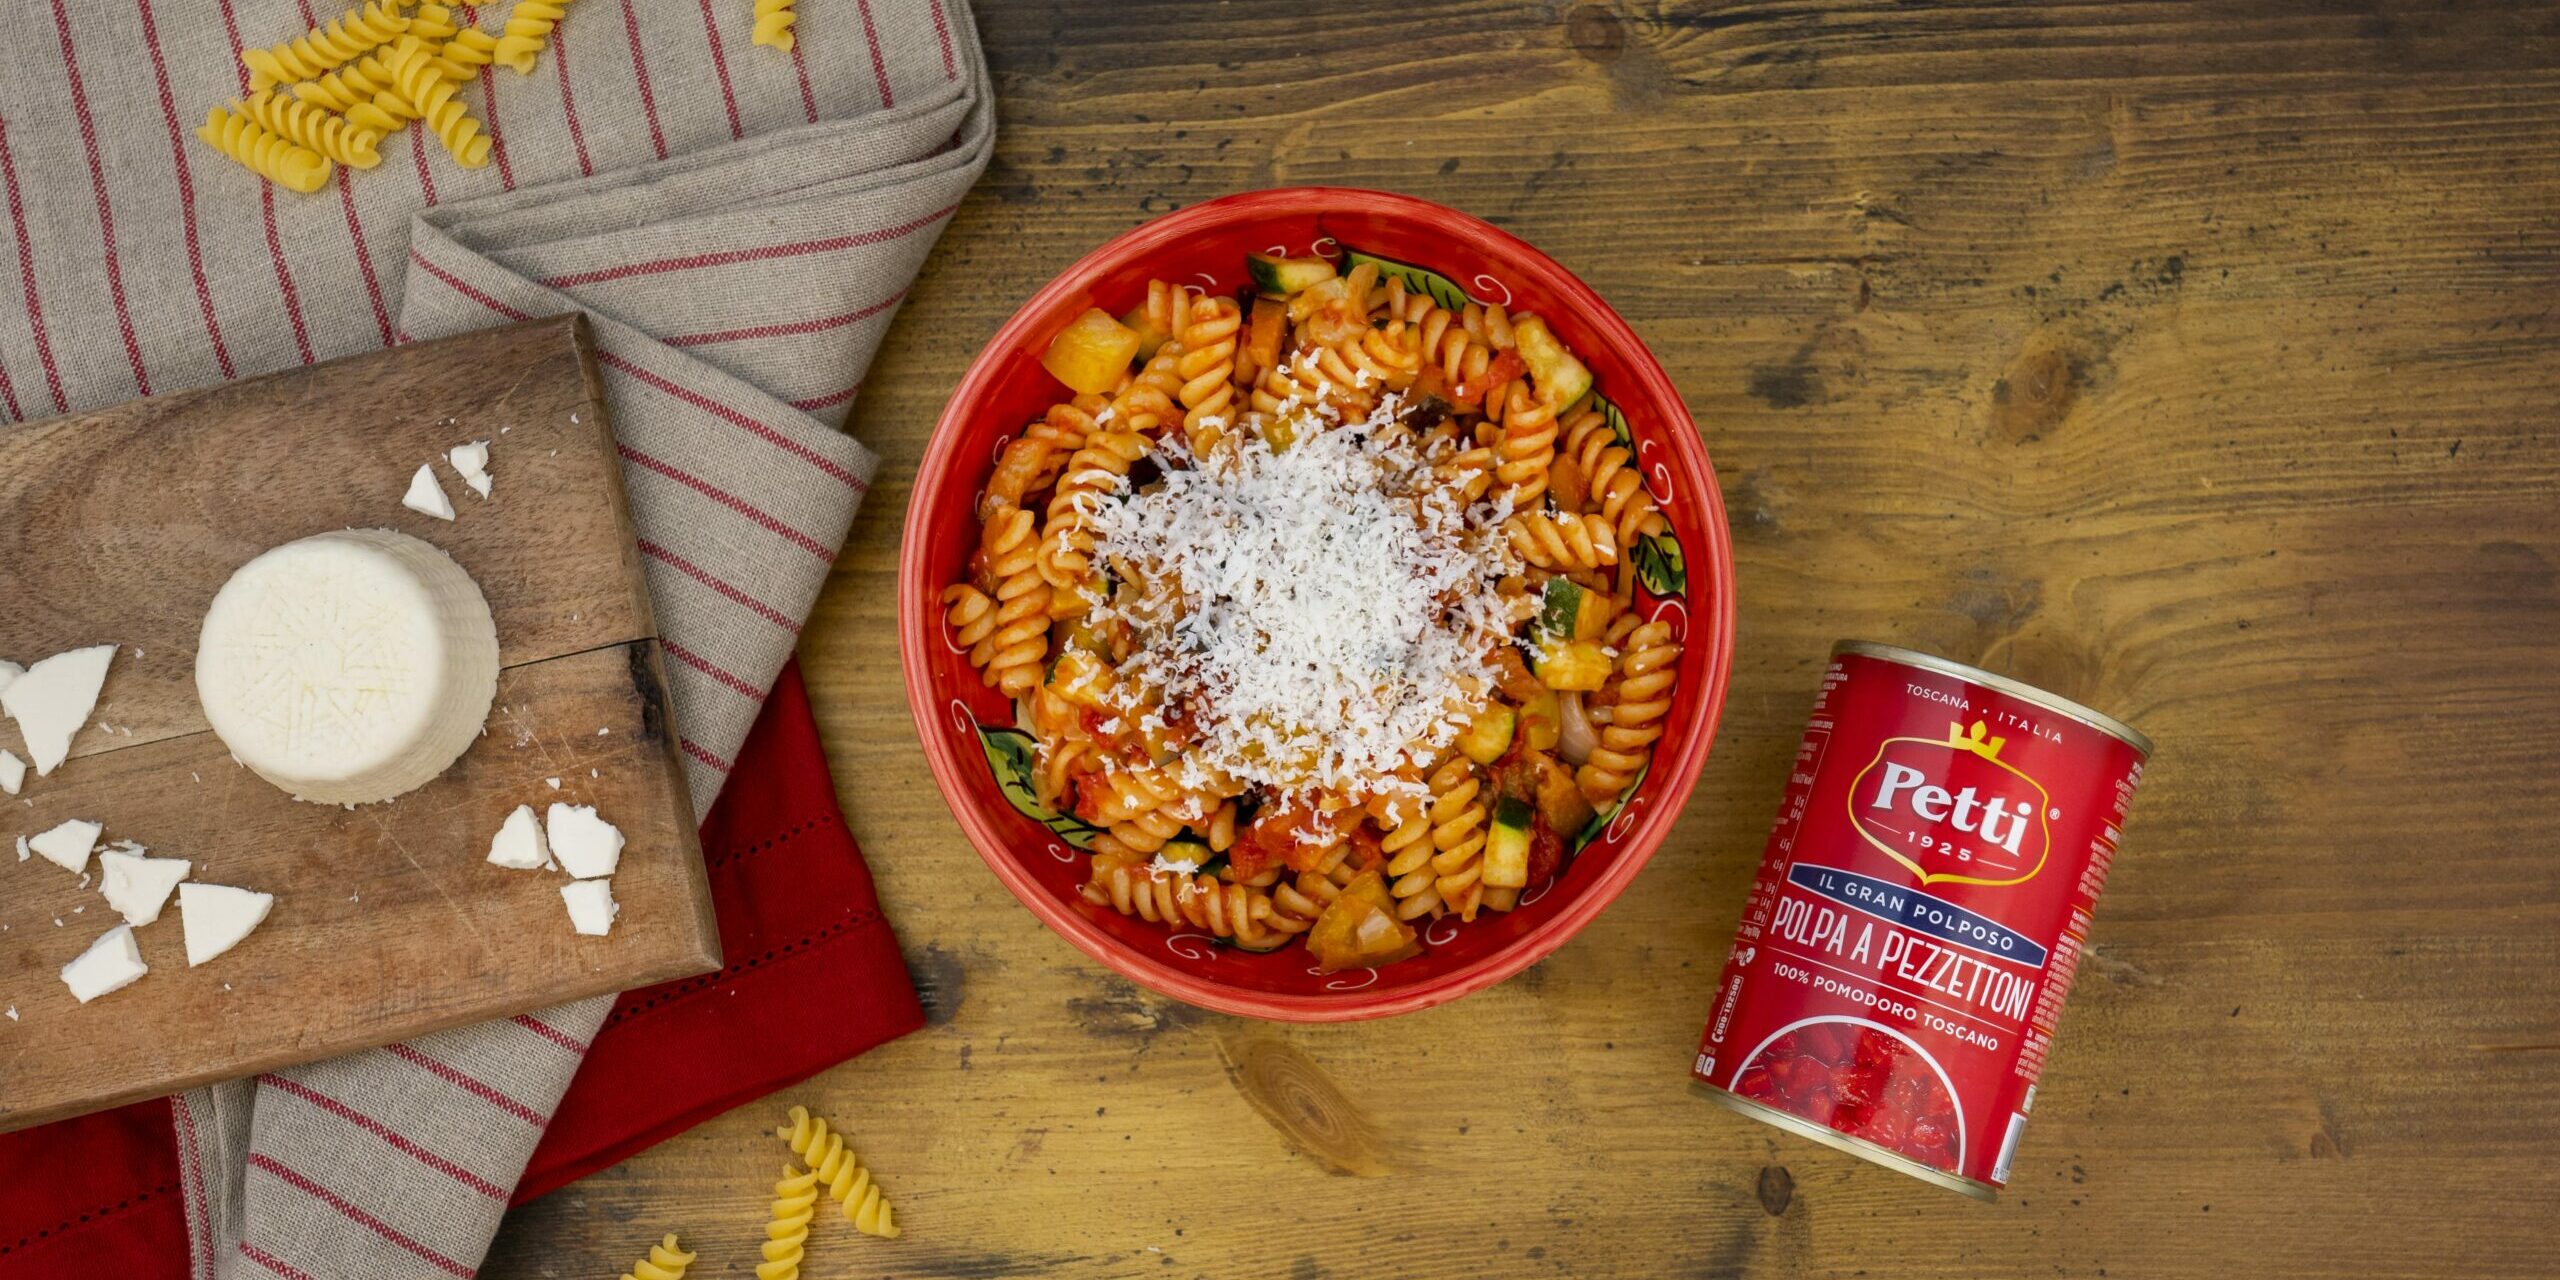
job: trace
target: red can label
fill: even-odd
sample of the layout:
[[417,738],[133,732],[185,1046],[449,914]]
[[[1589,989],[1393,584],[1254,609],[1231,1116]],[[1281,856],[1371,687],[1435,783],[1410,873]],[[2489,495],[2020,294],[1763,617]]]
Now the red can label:
[[1851,1151],[1891,1154],[1979,1188],[2004,1184],[2142,765],[2143,748],[2052,703],[1959,674],[1967,669],[1909,654],[1925,666],[1846,646],[1832,661],[1800,748],[1693,1066],[1695,1079],[1850,1140]]

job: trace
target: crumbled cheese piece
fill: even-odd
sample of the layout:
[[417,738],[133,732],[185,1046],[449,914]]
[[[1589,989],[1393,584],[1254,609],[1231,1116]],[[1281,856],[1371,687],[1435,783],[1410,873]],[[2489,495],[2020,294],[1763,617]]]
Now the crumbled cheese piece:
[[273,906],[273,895],[232,887],[189,882],[179,886],[179,903],[189,966],[196,967],[230,950],[264,920]]
[[480,440],[453,447],[448,453],[449,463],[475,493],[484,500],[490,496],[492,480],[487,468],[490,456],[488,440]]
[[1199,870],[1199,862],[1189,859],[1172,859],[1158,852],[1150,866],[1152,872],[1189,876]]
[[23,862],[28,861],[31,855],[31,850],[28,838],[22,834],[15,837],[15,848],[18,861]]
[[606,936],[619,913],[619,904],[612,898],[609,879],[582,879],[560,887],[561,893],[576,932],[583,935]]
[[148,973],[148,967],[141,958],[131,924],[122,924],[105,932],[87,950],[61,969],[61,979],[79,1002],[83,1004],[128,985]]
[[14,1022],[20,1020],[20,1016],[15,1006],[11,1005],[5,1010],[5,1016],[10,1020]]
[[81,820],[69,820],[28,840],[28,848],[76,875],[85,874],[88,861],[102,828],[98,823]]
[[493,839],[487,858],[492,864],[515,869],[539,869],[552,862],[537,815],[529,805],[518,805],[507,817]]
[[98,855],[104,878],[100,889],[108,904],[119,912],[130,925],[143,926],[157,921],[171,892],[190,874],[191,862],[183,859],[145,857],[136,852],[108,851]]
[[616,869],[626,839],[616,826],[601,819],[593,806],[552,803],[546,813],[546,837],[551,854],[574,878],[583,879],[610,876]]
[[0,689],[0,708],[17,721],[37,774],[47,775],[67,757],[73,735],[88,722],[109,668],[116,646],[98,645],[57,654],[40,661]]
[[13,752],[0,748],[0,790],[14,796],[21,792],[27,769],[25,762]]
[[1492,658],[1530,606],[1526,597],[1505,598],[1491,588],[1522,565],[1502,531],[1507,498],[1469,504],[1441,472],[1455,446],[1425,443],[1399,426],[1400,402],[1391,396],[1365,421],[1329,425],[1303,415],[1292,446],[1277,452],[1251,433],[1237,433],[1208,458],[1191,459],[1176,433],[1157,446],[1162,479],[1140,493],[1117,481],[1118,499],[1079,507],[1097,542],[1093,560],[1123,568],[1123,589],[1092,607],[1094,624],[1126,623],[1138,646],[1116,669],[1113,710],[1144,734],[1161,733],[1167,708],[1184,710],[1196,734],[1175,773],[1185,785],[1248,782],[1285,793],[1419,791],[1421,783],[1393,775],[1453,743],[1493,682]]
[[455,510],[434,476],[431,464],[422,464],[414,474],[402,501],[404,507],[430,517],[447,521],[455,520]]
[[561,788],[561,779],[555,776],[553,777],[547,777],[545,780],[549,788],[556,791]]

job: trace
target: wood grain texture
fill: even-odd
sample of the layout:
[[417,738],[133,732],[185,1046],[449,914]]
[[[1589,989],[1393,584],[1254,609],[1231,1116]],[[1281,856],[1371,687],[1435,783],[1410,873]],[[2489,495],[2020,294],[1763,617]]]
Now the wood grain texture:
[[[933,1011],[933,1026],[794,1091],[848,1125],[900,1208],[904,1240],[818,1239],[810,1274],[828,1277],[2133,1276],[2544,1275],[2560,1242],[2560,988],[2560,509],[2560,9],[2548,4],[1549,4],[979,3],[1005,120],[996,165],[959,214],[871,374],[851,424],[886,460],[802,651],[844,798]],[[1736,534],[1742,629],[1723,734],[1680,828],[1629,894],[1556,956],[1494,991],[1386,1024],[1286,1029],[1207,1015],[1135,992],[1038,927],[979,865],[930,784],[899,692],[890,572],[922,438],[968,359],[1018,301],[1101,239],[1175,205],[1285,181],[1380,185],[1465,207],[1537,243],[1613,300],[1683,386],[1721,475]],[[2006,1197],[1983,1207],[1689,1099],[1684,1069],[1830,642],[1847,635],[1898,642],[1993,666],[2128,718],[2160,742]],[[484,1276],[611,1275],[659,1230],[684,1228],[714,1275],[745,1275],[774,1161],[773,1101],[714,1122],[515,1214]]]
[[[718,945],[651,616],[582,321],[567,318],[495,330],[0,432],[0,643],[24,661],[83,643],[119,645],[98,709],[64,764],[0,809],[0,837],[36,833],[75,817],[194,865],[191,879],[275,893],[271,917],[232,953],[189,969],[176,903],[137,934],[150,975],[85,1007],[72,1001],[57,971],[117,920],[95,888],[40,860],[0,868],[0,998],[18,1013],[0,1040],[0,1131],[456,1025],[718,967]],[[389,803],[351,808],[301,803],[237,765],[205,724],[192,682],[196,629],[215,592],[241,563],[279,543],[344,527],[395,527],[444,548],[482,587],[496,620],[502,668],[488,732],[438,779]],[[574,935],[552,873],[508,871],[484,862],[490,838],[515,804],[593,803],[629,840],[613,886],[625,912],[609,938]],[[400,506],[410,473],[432,459],[459,512],[449,524]],[[492,439],[493,498],[477,499],[442,462],[445,447]]]

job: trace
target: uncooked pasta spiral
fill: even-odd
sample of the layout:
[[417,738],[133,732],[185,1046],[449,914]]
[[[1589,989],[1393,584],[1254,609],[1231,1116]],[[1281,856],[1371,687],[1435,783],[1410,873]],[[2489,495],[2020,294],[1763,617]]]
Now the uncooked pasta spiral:
[[253,121],[216,107],[210,110],[205,124],[197,130],[197,136],[246,168],[279,185],[298,192],[312,193],[327,183],[333,167],[322,155],[270,133]]
[[786,1164],[780,1180],[775,1184],[767,1239],[761,1250],[763,1261],[755,1269],[756,1280],[797,1280],[819,1192],[815,1173],[801,1172]]
[[1095,431],[1070,459],[1047,508],[1037,552],[1039,573],[1055,593],[1047,605],[1060,617],[1081,616],[1098,594],[1090,561],[1093,541],[1087,518],[1092,506],[1122,484],[1137,459],[1145,454],[1148,440],[1137,432],[1114,428]]
[[269,132],[334,161],[357,169],[369,169],[381,162],[377,147],[381,133],[350,125],[349,121],[313,105],[263,89],[234,104],[233,111],[251,120]]
[[843,1205],[848,1219],[862,1232],[882,1238],[893,1238],[900,1234],[876,1182],[840,1133],[832,1129],[824,1118],[813,1117],[803,1106],[791,1106],[787,1124],[776,1129],[776,1136],[785,1141],[810,1169],[817,1182],[826,1189],[831,1198]]
[[397,91],[390,75],[377,54],[369,54],[340,69],[290,86],[295,96],[309,105],[343,114],[351,127],[387,134],[398,131],[418,113]]
[[1205,456],[1233,420],[1235,358],[1242,321],[1241,311],[1232,298],[1210,296],[1190,305],[1183,326],[1175,336],[1183,348],[1175,371],[1181,379],[1179,399],[1185,410],[1184,425],[1194,455]]
[[1266,892],[1249,886],[1223,882],[1213,875],[1153,871],[1147,864],[1128,855],[1096,855],[1083,895],[1088,902],[1153,923],[1198,930],[1257,951],[1279,946],[1311,926],[1313,920],[1279,912]]
[[1675,681],[1681,646],[1672,641],[1669,623],[1655,621],[1639,624],[1622,640],[1619,669],[1613,684],[1614,703],[1608,708],[1610,719],[1598,729],[1597,743],[1575,777],[1584,794],[1595,806],[1604,805],[1624,791],[1648,760],[1654,744],[1662,735]]
[[550,33],[564,15],[564,6],[570,0],[516,0],[491,51],[495,62],[521,74],[531,74],[535,67],[537,56],[543,51]]
[[1598,517],[1535,510],[1509,517],[1503,529],[1513,548],[1532,565],[1558,572],[1589,570],[1618,563],[1619,549],[1610,525]]
[[402,36],[386,64],[402,95],[461,167],[476,168],[487,164],[492,143],[457,98],[455,84],[440,70],[427,47],[413,36]]
[[647,1256],[625,1273],[621,1280],[684,1280],[685,1271],[698,1255],[679,1249],[678,1234],[670,1232],[658,1243],[651,1247]]
[[787,53],[792,50],[797,40],[793,29],[796,22],[795,0],[755,0],[753,8],[752,42],[758,45],[772,47]]
[[1463,920],[1472,920],[1481,902],[1481,856],[1487,837],[1487,811],[1480,799],[1482,784],[1466,758],[1456,755],[1435,770],[1429,783],[1433,798],[1430,810],[1433,885],[1444,905],[1458,912]]
[[497,60],[498,38],[475,26],[463,26],[435,52],[445,65],[441,68],[449,78],[459,80],[476,79],[480,68],[490,65]]
[[1039,685],[1045,659],[1052,590],[1040,575],[1036,561],[1038,543],[1033,515],[1019,508],[1005,508],[987,521],[980,550],[994,587],[994,633],[984,641],[991,646],[982,667],[985,682],[1018,699]]
[[410,25],[395,3],[373,0],[361,9],[352,9],[303,35],[270,47],[243,50],[241,60],[251,73],[251,90],[268,88],[276,84],[310,79],[350,61],[403,33]]

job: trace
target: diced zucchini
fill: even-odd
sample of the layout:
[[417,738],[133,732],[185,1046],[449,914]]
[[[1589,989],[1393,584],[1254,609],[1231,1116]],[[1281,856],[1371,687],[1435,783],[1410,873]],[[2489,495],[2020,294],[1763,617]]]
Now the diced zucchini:
[[1532,749],[1543,752],[1554,751],[1560,743],[1562,730],[1562,712],[1559,698],[1556,692],[1541,685],[1533,695],[1522,703],[1519,713],[1520,729]]
[[1053,339],[1041,362],[1044,368],[1077,393],[1101,394],[1110,392],[1128,370],[1140,346],[1140,334],[1097,308],[1088,308]]
[[1333,263],[1321,258],[1288,258],[1257,252],[1247,254],[1248,268],[1258,292],[1268,297],[1285,298],[1337,276]]
[[1611,598],[1599,592],[1584,590],[1575,616],[1572,638],[1582,640],[1596,640],[1603,636],[1616,607]]
[[1563,577],[1553,577],[1546,580],[1534,635],[1535,640],[1542,646],[1551,641],[1577,639],[1577,621],[1587,592],[1579,585]]
[[1489,888],[1525,888],[1528,876],[1528,857],[1534,811],[1530,803],[1523,797],[1505,795],[1497,805],[1482,856],[1482,883]]
[[1588,368],[1555,337],[1541,318],[1529,316],[1514,321],[1514,335],[1516,346],[1528,368],[1534,385],[1560,409],[1578,401],[1592,386],[1593,378]]
[[1476,718],[1459,737],[1456,744],[1461,753],[1479,765],[1491,765],[1510,748],[1516,725],[1516,715],[1512,708],[1496,702]]
[[1613,669],[1606,649],[1600,642],[1591,640],[1551,639],[1540,644],[1535,654],[1535,671],[1540,681],[1550,689],[1558,691],[1592,691],[1601,689]]
[[1120,323],[1139,335],[1139,344],[1133,358],[1141,362],[1152,359],[1160,347],[1172,335],[1155,327],[1146,303],[1142,302],[1120,318]]

